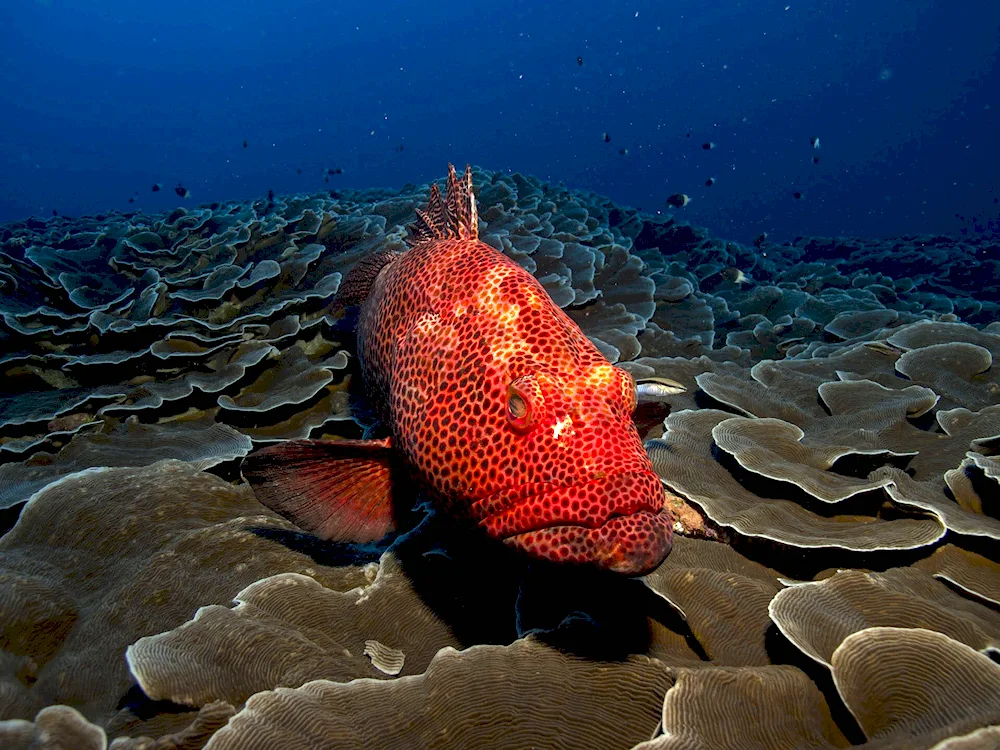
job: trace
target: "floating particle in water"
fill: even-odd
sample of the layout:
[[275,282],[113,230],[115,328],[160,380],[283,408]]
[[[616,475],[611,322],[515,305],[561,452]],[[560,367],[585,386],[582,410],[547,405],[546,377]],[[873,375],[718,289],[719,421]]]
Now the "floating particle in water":
[[702,144],[702,149],[705,150],[711,150],[715,148],[716,144],[713,142],[706,142]]
[[754,240],[754,245],[758,248],[762,248],[766,242],[768,238],[768,234],[765,232],[757,236]]
[[190,197],[190,191],[184,187],[179,182],[178,185],[174,188],[174,192],[181,198],[186,199]]
[[242,145],[242,146],[244,149],[248,148],[248,144],[247,140],[243,140]]
[[582,67],[584,63],[583,57],[578,55],[577,60],[577,64]]
[[894,73],[892,69],[888,67],[884,67],[880,69],[878,77],[882,81],[888,81],[893,78]]
[[706,187],[710,187],[714,185],[716,181],[716,177],[710,177],[705,180],[705,183],[704,183]]
[[814,136],[809,139],[811,144],[814,149],[818,149],[821,147],[820,140],[819,136]]
[[629,149],[626,147],[621,147],[623,148],[619,149],[619,154],[623,156],[627,156],[629,153]]
[[686,207],[690,201],[690,197],[688,195],[681,193],[670,195],[666,200],[666,205],[669,207],[681,208]]
[[609,133],[605,132],[602,134],[602,138],[605,143],[610,143],[611,141],[611,137]]
[[797,200],[799,200],[803,198],[803,193],[800,191],[794,191],[793,194],[793,198]]
[[151,191],[155,193],[160,191],[162,187],[162,185],[158,183],[152,185]]

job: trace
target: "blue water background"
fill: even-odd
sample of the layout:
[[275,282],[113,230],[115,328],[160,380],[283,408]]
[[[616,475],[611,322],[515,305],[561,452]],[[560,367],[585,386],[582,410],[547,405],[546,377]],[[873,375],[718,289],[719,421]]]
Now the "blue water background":
[[[522,172],[608,195],[623,204],[661,211],[668,194],[684,191],[693,198],[683,216],[722,235],[745,241],[766,230],[776,239],[802,234],[885,236],[904,233],[972,231],[997,217],[1000,2],[935,2],[931,0],[648,2],[346,2],[303,0],[272,2],[5,0],[0,9],[0,222],[35,215],[92,213],[114,208],[159,211],[184,203],[171,189],[180,182],[192,192],[188,204],[289,192],[404,185],[441,177],[447,161]],[[344,171],[324,182],[323,173],[333,167]]]

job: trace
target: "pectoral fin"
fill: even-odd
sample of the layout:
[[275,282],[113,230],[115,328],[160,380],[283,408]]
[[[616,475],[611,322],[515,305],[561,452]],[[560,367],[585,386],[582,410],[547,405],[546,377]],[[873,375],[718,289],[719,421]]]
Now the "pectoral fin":
[[259,502],[288,519],[304,530],[324,539],[358,543],[376,541],[394,528],[391,473],[394,462],[390,439],[377,440],[295,440],[267,447],[251,454],[244,459],[241,469]]

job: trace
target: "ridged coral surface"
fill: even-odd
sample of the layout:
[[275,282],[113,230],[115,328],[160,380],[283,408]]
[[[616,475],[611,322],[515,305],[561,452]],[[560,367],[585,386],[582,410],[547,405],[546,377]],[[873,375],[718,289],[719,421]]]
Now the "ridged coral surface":
[[990,240],[921,236],[881,240],[806,238],[760,248],[714,238],[698,227],[616,206],[605,198],[528,177],[474,170],[480,238],[524,268],[609,361],[632,374],[639,388],[635,419],[675,521],[675,547],[660,567],[641,578],[533,561],[463,524],[407,482],[396,487],[407,511],[399,532],[376,544],[321,543],[259,504],[239,474],[240,461],[254,449],[302,438],[358,439],[379,428],[361,387],[352,315],[333,303],[342,281],[359,259],[376,250],[404,250],[404,227],[427,202],[429,188],[275,197],[273,204],[226,202],[152,216],[135,213],[18,222],[0,227],[0,628],[0,744],[14,748],[563,747],[626,748],[990,748],[997,743],[1000,635],[1000,276]]

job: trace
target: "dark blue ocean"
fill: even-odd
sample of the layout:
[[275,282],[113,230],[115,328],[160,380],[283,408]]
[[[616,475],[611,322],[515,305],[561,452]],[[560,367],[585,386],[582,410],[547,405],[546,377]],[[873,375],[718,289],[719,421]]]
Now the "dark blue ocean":
[[[1000,76],[997,66],[1000,3],[921,0],[732,2],[350,3],[305,1],[132,3],[121,0],[8,0],[0,5],[0,221],[127,209],[157,212],[179,205],[346,188],[397,187],[438,178],[446,161],[526,174],[603,194],[620,204],[662,212],[671,193],[691,196],[682,217],[726,238],[747,241],[765,230],[778,240],[800,235],[889,236],[910,233],[972,233],[996,229]],[[171,189],[180,184],[191,192],[185,203]]]

